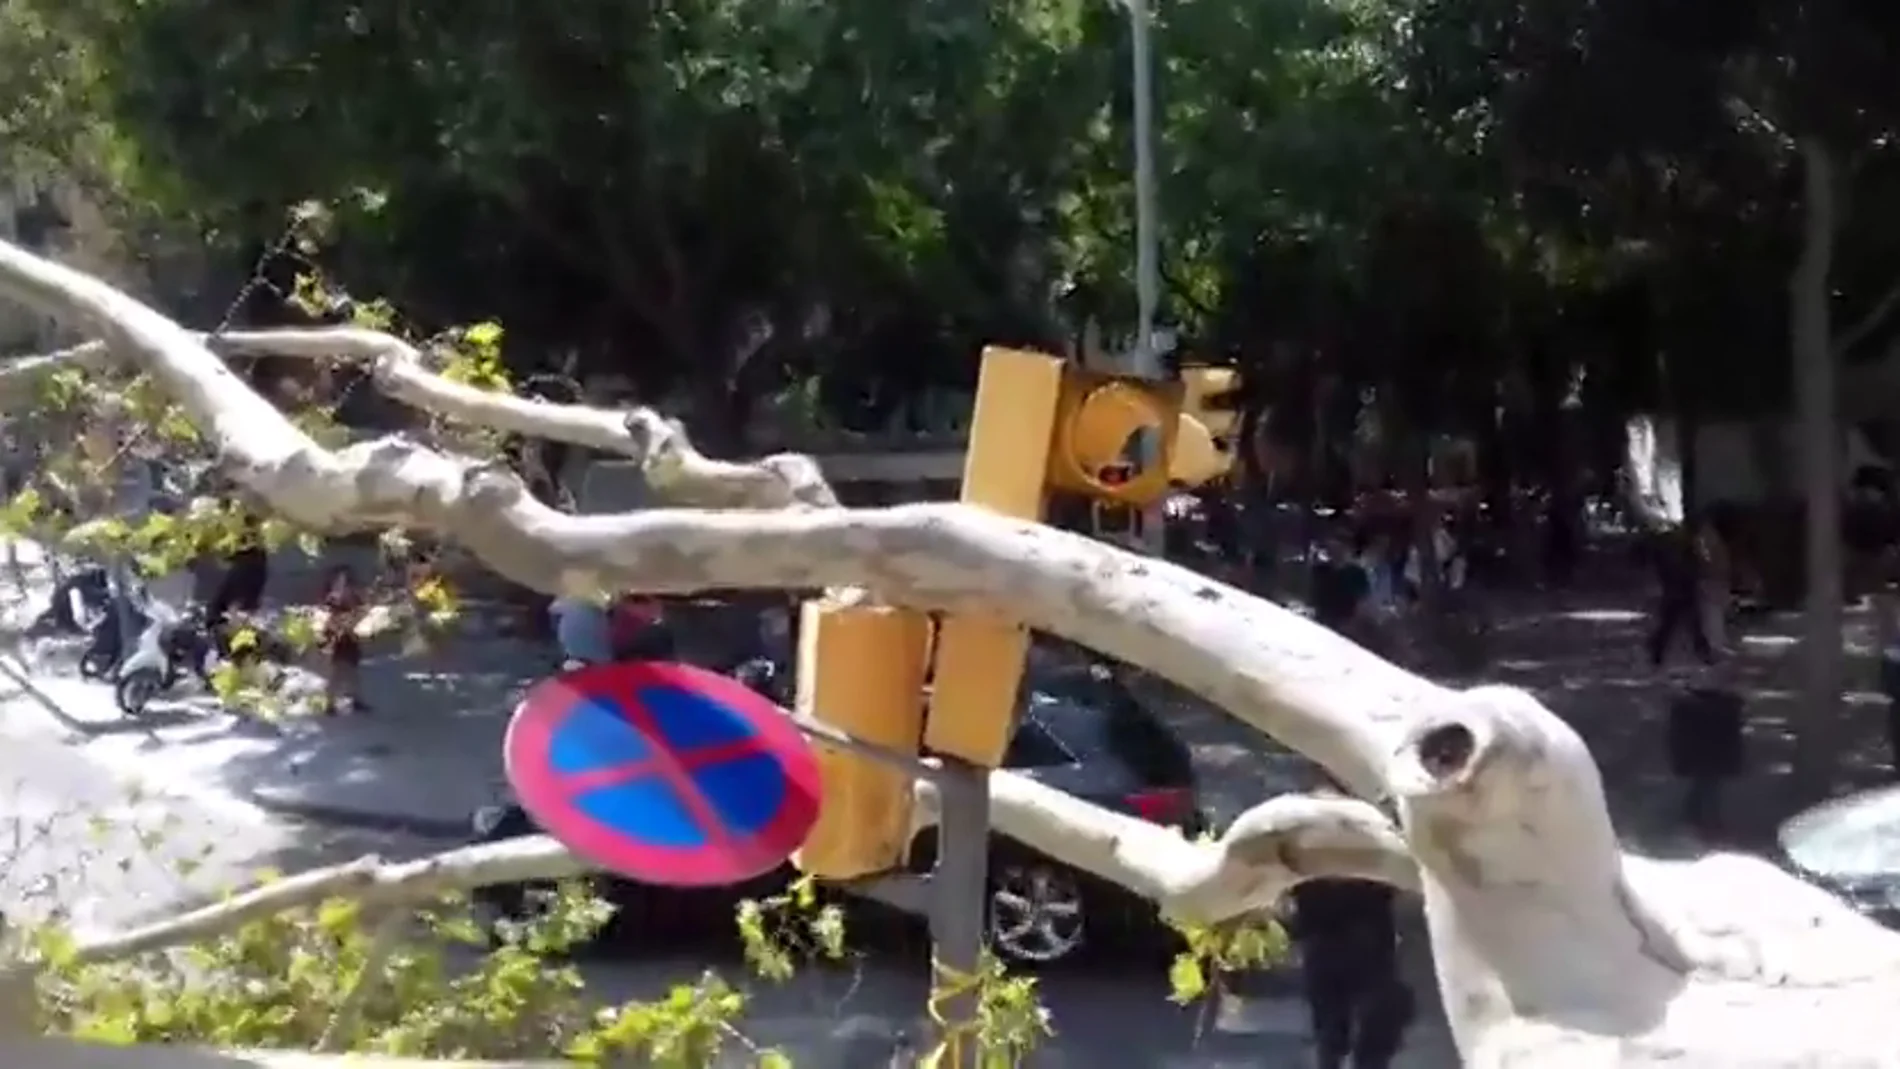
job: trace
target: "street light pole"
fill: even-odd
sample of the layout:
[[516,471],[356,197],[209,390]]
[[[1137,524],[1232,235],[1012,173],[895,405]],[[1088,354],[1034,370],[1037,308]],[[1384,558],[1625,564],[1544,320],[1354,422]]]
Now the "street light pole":
[[[1166,375],[1156,336],[1156,320],[1159,292],[1157,188],[1155,171],[1153,67],[1150,0],[1118,0],[1129,15],[1131,40],[1133,141],[1135,169],[1137,333],[1131,357],[1132,373],[1159,380]],[[1165,497],[1144,510],[1141,526],[1141,539],[1150,553],[1161,554],[1164,545]],[[1159,440],[1153,436],[1143,437],[1140,460],[1144,466],[1161,463]]]
[[1134,356],[1138,373],[1161,378],[1163,367],[1155,342],[1155,320],[1157,312],[1159,283],[1156,187],[1153,134],[1153,79],[1149,0],[1122,0],[1131,23],[1132,101],[1135,171],[1136,223],[1136,283],[1138,306],[1138,328]]

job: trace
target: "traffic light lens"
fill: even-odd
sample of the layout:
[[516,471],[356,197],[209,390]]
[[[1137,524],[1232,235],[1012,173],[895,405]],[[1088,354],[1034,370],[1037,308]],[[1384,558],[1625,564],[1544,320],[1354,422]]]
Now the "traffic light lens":
[[1089,392],[1075,409],[1069,429],[1069,437],[1077,464],[1085,472],[1100,473],[1112,467],[1124,469],[1123,484],[1141,470],[1140,441],[1145,434],[1159,435],[1167,414],[1160,409],[1151,395],[1139,388],[1112,381]]

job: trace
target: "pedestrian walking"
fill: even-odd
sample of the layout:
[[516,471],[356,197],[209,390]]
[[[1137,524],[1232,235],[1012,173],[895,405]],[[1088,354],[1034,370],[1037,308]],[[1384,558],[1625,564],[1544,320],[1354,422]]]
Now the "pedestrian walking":
[[1703,584],[1704,556],[1710,547],[1702,535],[1702,523],[1692,520],[1674,528],[1658,533],[1651,542],[1651,562],[1659,588],[1657,606],[1647,644],[1648,656],[1652,667],[1662,667],[1677,631],[1685,632],[1695,655],[1705,664],[1713,664],[1716,658],[1706,630],[1705,590]]
[[365,598],[349,565],[337,565],[330,573],[326,583],[323,603],[325,611],[322,638],[328,661],[324,708],[326,713],[339,713],[346,702],[352,713],[367,713],[370,707],[362,700],[360,679],[362,655],[361,637],[356,633],[366,610]]
[[221,634],[231,611],[253,615],[260,609],[269,578],[269,556],[263,540],[262,523],[256,516],[247,514],[241,519],[235,545],[223,558],[224,569],[207,607],[206,620],[209,629]]
[[1374,881],[1331,877],[1299,884],[1292,892],[1294,908],[1290,928],[1299,948],[1304,993],[1310,1009],[1318,1069],[1389,1069],[1402,1046],[1405,1031],[1415,1011],[1414,997],[1399,975],[1394,888]]

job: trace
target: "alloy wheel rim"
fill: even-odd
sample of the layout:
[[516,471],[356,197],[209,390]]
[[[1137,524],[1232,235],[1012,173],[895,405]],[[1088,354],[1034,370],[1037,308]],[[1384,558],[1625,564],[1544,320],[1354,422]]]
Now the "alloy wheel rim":
[[988,923],[991,944],[1017,959],[1034,962],[1052,961],[1068,956],[1080,947],[1085,937],[1085,919],[1079,883],[1071,875],[1043,866],[1008,866],[999,871],[992,885]]

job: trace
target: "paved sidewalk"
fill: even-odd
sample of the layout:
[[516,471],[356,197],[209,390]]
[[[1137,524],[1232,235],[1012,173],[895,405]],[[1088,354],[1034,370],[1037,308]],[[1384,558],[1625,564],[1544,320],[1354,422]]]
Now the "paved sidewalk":
[[362,685],[374,713],[333,718],[297,715],[295,694],[320,688],[321,683],[302,666],[291,668],[292,713],[270,720],[223,708],[191,680],[155,701],[142,718],[127,718],[116,708],[109,685],[78,678],[75,667],[83,638],[26,639],[25,627],[48,601],[51,585],[39,547],[23,543],[15,546],[27,586],[24,596],[12,574],[0,590],[0,627],[12,640],[0,654],[0,670],[44,714],[48,725],[88,759],[144,781],[205,796],[221,796],[283,814],[367,829],[400,831],[443,838],[465,835],[471,810],[494,799],[501,786],[501,734],[520,693],[545,666],[548,654],[536,643],[481,633],[444,642],[436,651],[406,654],[381,642],[370,643]]

